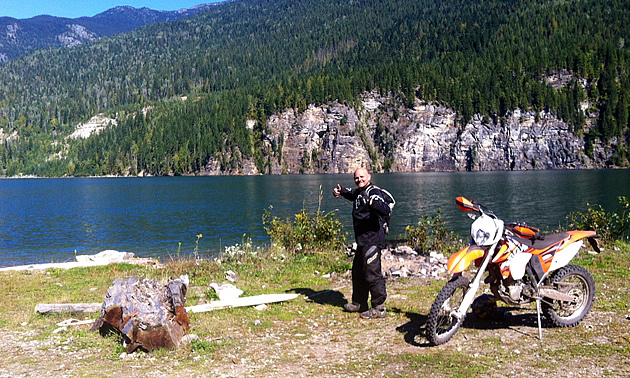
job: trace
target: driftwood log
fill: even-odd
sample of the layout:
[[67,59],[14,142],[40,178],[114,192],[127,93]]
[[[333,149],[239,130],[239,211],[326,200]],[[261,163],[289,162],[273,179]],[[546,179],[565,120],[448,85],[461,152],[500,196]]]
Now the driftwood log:
[[37,304],[35,308],[35,312],[42,314],[65,313],[65,312],[73,314],[79,314],[94,313],[99,311],[102,305],[101,303],[70,303],[68,304]]
[[189,282],[187,274],[177,279],[169,279],[167,285],[159,284],[156,280],[140,279],[133,277],[126,279],[116,279],[111,287],[107,291],[104,302],[101,307],[101,316],[93,325],[92,330],[97,330],[104,336],[114,332],[122,335],[124,348],[130,353],[138,349],[148,352],[160,348],[175,349],[180,346],[183,335],[190,327],[189,316],[185,308],[186,293]]

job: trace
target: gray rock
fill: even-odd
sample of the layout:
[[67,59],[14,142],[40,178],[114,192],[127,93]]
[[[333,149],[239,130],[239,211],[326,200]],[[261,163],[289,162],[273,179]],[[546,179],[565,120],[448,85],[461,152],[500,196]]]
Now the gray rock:
[[[243,163],[242,174],[351,173],[358,167],[365,166],[375,171],[383,171],[386,159],[392,163],[389,171],[398,172],[444,171],[466,171],[598,168],[606,167],[618,142],[614,137],[605,145],[598,141],[594,142],[592,158],[584,153],[585,141],[580,135],[573,133],[571,126],[557,118],[554,114],[542,111],[537,114],[516,109],[494,122],[477,114],[463,127],[456,124],[457,113],[452,109],[417,100],[414,108],[409,108],[389,97],[384,97],[375,92],[363,94],[362,106],[354,107],[334,103],[312,106],[301,112],[289,109],[270,117],[266,129],[271,131],[263,137],[265,153],[272,158],[267,172],[258,172],[251,160]],[[375,143],[377,132],[392,143],[391,156],[385,156]],[[206,174],[225,174],[213,159],[206,167]],[[586,113],[584,132],[595,125],[598,115]],[[373,162],[367,150],[377,151],[377,160]]]

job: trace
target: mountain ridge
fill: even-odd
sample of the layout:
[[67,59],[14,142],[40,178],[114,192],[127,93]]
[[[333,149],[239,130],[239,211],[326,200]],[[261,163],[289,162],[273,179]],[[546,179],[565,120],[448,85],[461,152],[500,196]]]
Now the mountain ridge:
[[137,28],[154,23],[171,21],[192,16],[217,5],[219,3],[204,3],[190,8],[185,8],[173,11],[154,10],[147,7],[137,8],[130,6],[118,6],[92,16],[84,16],[76,18],[59,17],[45,14],[23,19],[19,19],[11,17],[0,17],[0,64],[13,60],[37,50],[55,48],[71,47],[105,37],[128,32]]

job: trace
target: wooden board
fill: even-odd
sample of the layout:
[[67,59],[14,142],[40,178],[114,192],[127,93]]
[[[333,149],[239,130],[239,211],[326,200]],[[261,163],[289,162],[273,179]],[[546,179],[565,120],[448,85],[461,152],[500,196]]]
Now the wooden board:
[[297,298],[300,294],[263,294],[263,295],[235,298],[236,299],[214,301],[207,304],[186,307],[186,311],[195,313],[206,312],[221,309],[236,307],[254,306],[262,304],[281,302],[291,300]]

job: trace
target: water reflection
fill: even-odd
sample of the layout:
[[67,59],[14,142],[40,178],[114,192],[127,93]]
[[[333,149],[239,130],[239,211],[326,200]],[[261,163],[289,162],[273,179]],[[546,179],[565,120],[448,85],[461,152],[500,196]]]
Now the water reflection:
[[[89,254],[111,249],[133,252],[137,255],[166,257],[176,255],[181,241],[181,253],[192,253],[198,234],[203,234],[199,246],[201,253],[216,253],[226,246],[243,242],[243,234],[259,245],[269,241],[262,224],[262,213],[273,205],[272,215],[282,218],[291,218],[305,207],[310,213],[318,209],[320,188],[323,192],[321,211],[333,211],[344,224],[346,232],[351,232],[351,202],[332,196],[331,190],[337,183],[354,188],[352,175],[315,175],[310,176],[253,176],[132,178],[30,179],[0,180],[0,266],[28,263],[73,260],[75,250],[80,254]],[[518,220],[548,230],[564,226],[569,212],[586,209],[586,203],[600,204],[610,211],[618,208],[617,196],[630,196],[630,171],[623,170],[587,171],[476,172],[395,174],[373,174],[373,181],[391,192],[397,201],[391,228],[392,238],[404,233],[405,225],[416,224],[425,215],[434,216],[439,208],[449,230],[466,234],[470,221],[454,204],[455,197],[463,195],[486,205],[506,220]]]

